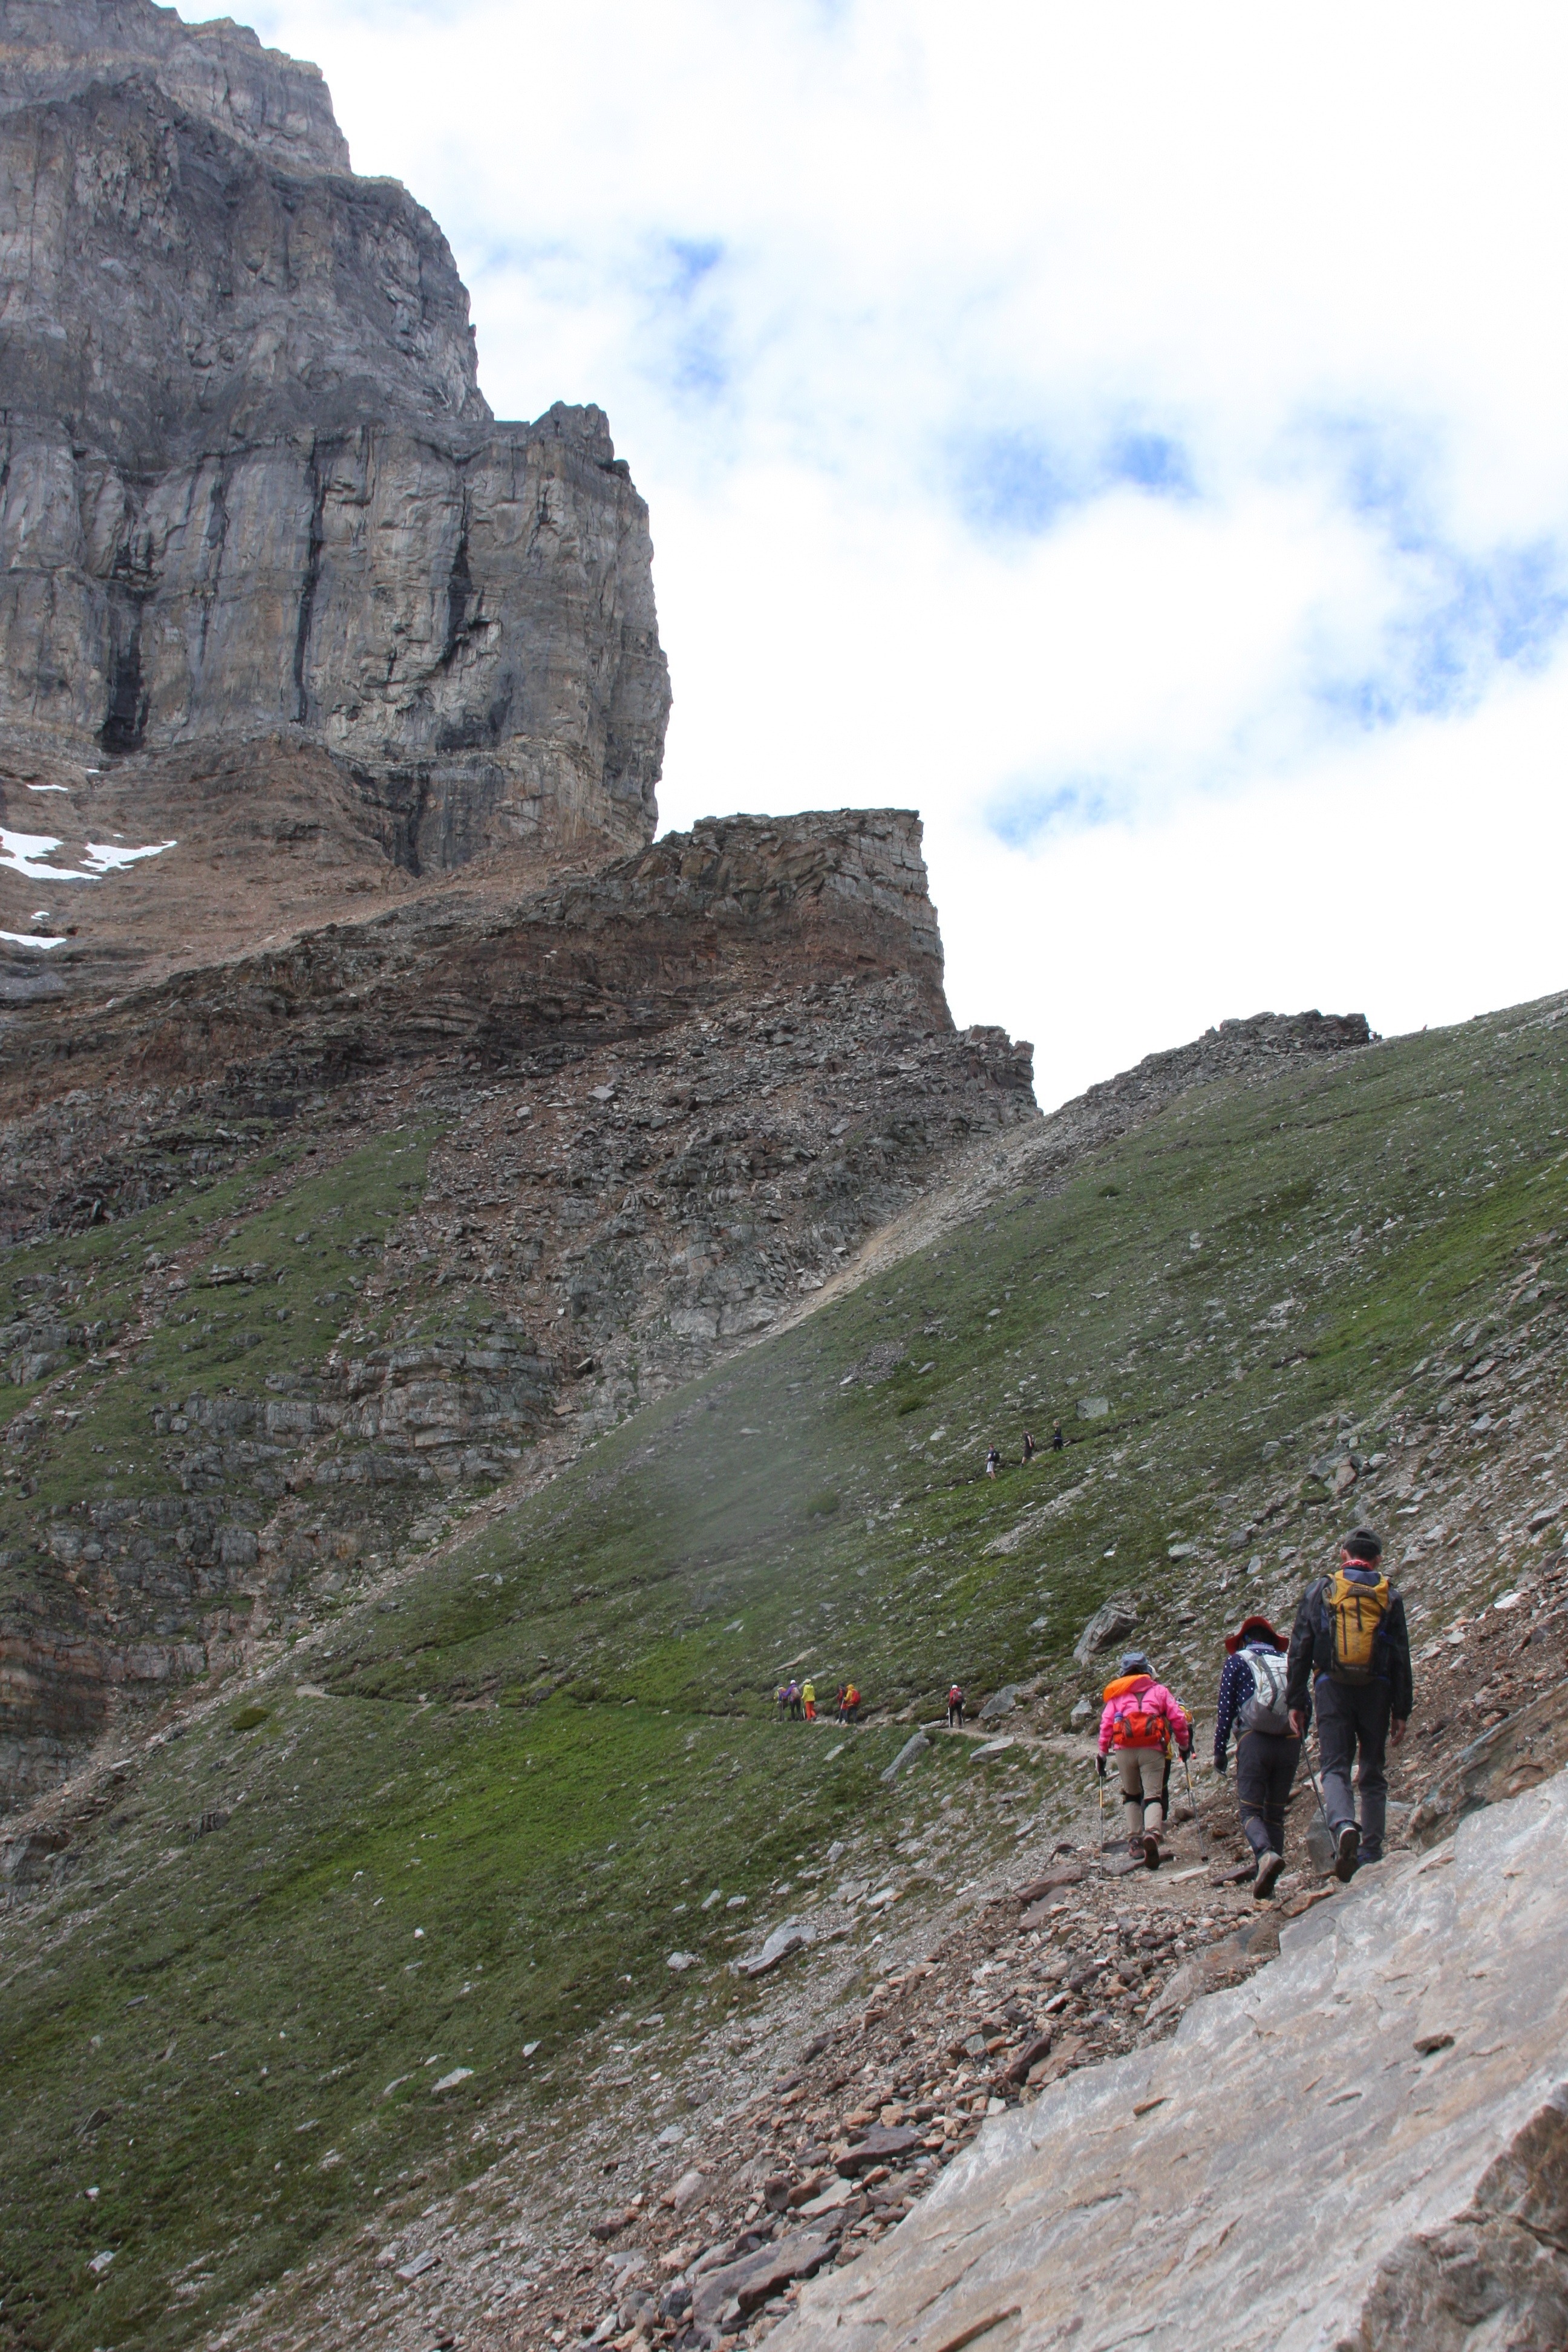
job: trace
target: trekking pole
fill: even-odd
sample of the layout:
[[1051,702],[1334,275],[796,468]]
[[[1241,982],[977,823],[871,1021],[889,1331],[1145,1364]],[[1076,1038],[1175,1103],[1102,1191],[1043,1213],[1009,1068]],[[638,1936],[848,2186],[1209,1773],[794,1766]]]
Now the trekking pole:
[[1103,1773],[1100,1772],[1097,1765],[1097,1785],[1099,1799],[1099,1858],[1103,1861],[1104,1835],[1104,1803],[1105,1783]]
[[1313,1771],[1304,1738],[1300,1747],[1301,1759],[1305,1764],[1320,1812],[1331,1835],[1332,1826],[1329,1820],[1316,1776]]
[[1199,1811],[1190,1771],[1190,1762],[1184,1755],[1183,1760],[1191,1810],[1197,1831],[1201,1854],[1205,1866],[1211,1860],[1205,1831]]

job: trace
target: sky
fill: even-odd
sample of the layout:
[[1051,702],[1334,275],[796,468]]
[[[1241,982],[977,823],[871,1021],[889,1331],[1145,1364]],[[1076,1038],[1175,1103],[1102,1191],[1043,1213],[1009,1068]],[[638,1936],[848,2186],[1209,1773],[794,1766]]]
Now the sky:
[[1358,1010],[1390,1035],[1568,987],[1563,898],[1568,850],[1568,142],[1561,135],[1568,16],[1559,5],[927,5],[927,0],[268,0],[249,15],[264,38],[322,66],[358,171],[399,177],[443,225],[471,294],[484,392],[500,417],[533,417],[556,399],[598,402],[651,509],[658,613],[676,695],[659,800],[664,829],[722,813],[892,803],[921,811],[954,1015],[1031,1038],[1044,1106],[1232,1014]]

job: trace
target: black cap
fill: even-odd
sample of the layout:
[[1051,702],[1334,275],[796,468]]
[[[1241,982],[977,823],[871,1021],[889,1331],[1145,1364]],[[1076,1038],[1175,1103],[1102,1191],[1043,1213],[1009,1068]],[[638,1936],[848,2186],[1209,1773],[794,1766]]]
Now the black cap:
[[1371,1563],[1376,1563],[1381,1558],[1383,1548],[1381,1539],[1373,1530],[1365,1527],[1360,1527],[1351,1531],[1342,1540],[1342,1549],[1352,1558]]

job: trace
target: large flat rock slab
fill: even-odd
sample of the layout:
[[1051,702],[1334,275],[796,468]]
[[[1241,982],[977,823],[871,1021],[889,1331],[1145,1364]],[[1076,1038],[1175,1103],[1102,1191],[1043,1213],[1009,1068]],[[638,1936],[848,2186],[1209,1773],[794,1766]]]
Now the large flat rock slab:
[[920,2209],[873,2253],[812,2287],[776,2339],[781,2352],[949,2352],[982,2341],[990,2352],[1071,2344],[1074,2352],[1116,2352],[1148,2342],[1202,2345],[1207,2352],[1495,2352],[1568,2340],[1568,1773],[1463,1822],[1452,1844],[1363,1874],[1347,1896],[1286,1927],[1279,1958],[1241,1988],[1198,2001],[1170,2042],[1068,2078],[1036,2105],[994,2119]]

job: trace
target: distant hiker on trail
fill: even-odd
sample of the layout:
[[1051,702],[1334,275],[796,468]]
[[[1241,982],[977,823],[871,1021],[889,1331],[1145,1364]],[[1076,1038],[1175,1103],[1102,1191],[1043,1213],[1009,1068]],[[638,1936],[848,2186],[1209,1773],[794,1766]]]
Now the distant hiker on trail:
[[815,1722],[816,1718],[816,1708],[815,1685],[808,1678],[802,1685],[800,1696],[804,1710],[805,1719],[809,1722]]
[[1022,1457],[1025,1465],[1032,1460],[1037,1451],[1036,1443],[1030,1432],[1025,1431],[1023,1437]]
[[843,1723],[846,1719],[846,1685],[839,1685],[837,1690],[835,1706],[837,1721]]
[[1099,1740],[1098,1769],[1102,1780],[1106,1777],[1108,1752],[1116,1749],[1130,1853],[1152,1870],[1160,1866],[1159,1832],[1163,1822],[1163,1789],[1169,1749],[1173,1742],[1184,1759],[1190,1753],[1193,1732],[1190,1718],[1169,1691],[1156,1680],[1146,1654],[1132,1651],[1121,1658],[1121,1674],[1106,1687]]
[[779,1685],[775,1695],[775,1698],[781,1720],[788,1719],[790,1698],[789,1685]]
[[[1288,1697],[1290,1728],[1299,1739],[1316,1709],[1324,1808],[1336,1843],[1336,1875],[1347,1882],[1361,1863],[1373,1864],[1383,1858],[1386,1805],[1385,1744],[1402,1742],[1413,1706],[1413,1674],[1404,1599],[1380,1567],[1383,1544],[1373,1529],[1363,1527],[1344,1538],[1338,1570],[1310,1583],[1300,1604],[1289,1646]],[[1353,1764],[1361,1818],[1358,1825],[1351,1777]]]
[[988,1450],[985,1460],[985,1474],[988,1478],[994,1478],[1001,1465],[1001,1456],[998,1449],[994,1444]]
[[1301,1738],[1291,1727],[1288,1696],[1287,1642],[1262,1615],[1247,1616],[1235,1633],[1226,1636],[1226,1660],[1219,1684],[1214,1749],[1215,1769],[1222,1774],[1226,1770],[1228,1740],[1234,1727],[1237,1733],[1237,1786],[1242,1828],[1255,1857],[1254,1894],[1261,1900],[1269,1896],[1283,1867],[1286,1808],[1300,1758]]
[[962,1727],[964,1716],[964,1697],[962,1688],[954,1683],[949,1688],[946,1700],[948,1728]]
[[843,1699],[843,1719],[851,1726],[858,1721],[859,1708],[861,1702],[861,1694],[858,1685],[851,1682],[845,1688]]
[[1059,1451],[1063,1450],[1064,1439],[1061,1425],[1059,1420],[1054,1423],[1050,1444],[1053,1451]]
[[800,1685],[792,1678],[785,1687],[784,1698],[791,1719],[800,1719],[802,1709],[802,1698]]

